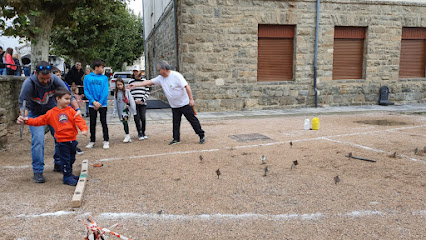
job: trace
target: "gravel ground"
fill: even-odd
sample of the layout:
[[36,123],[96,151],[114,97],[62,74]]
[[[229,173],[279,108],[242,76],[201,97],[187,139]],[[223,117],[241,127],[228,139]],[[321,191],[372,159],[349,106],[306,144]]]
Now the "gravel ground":
[[[53,163],[50,157],[53,153],[53,140],[49,135],[46,139],[46,184],[36,184],[32,182],[30,147],[30,134],[27,127],[23,141],[19,139],[19,129],[16,125],[10,128],[8,149],[0,154],[0,211],[2,222],[0,233],[1,239],[83,239],[86,230],[83,223],[89,214],[104,228],[119,223],[115,231],[133,239],[401,239],[426,239],[426,154],[422,151],[426,145],[426,114],[375,113],[320,115],[320,131],[303,130],[304,116],[242,118],[231,120],[202,120],[202,126],[206,132],[207,142],[201,146],[189,123],[183,121],[181,144],[168,146],[171,136],[171,121],[147,122],[148,140],[138,141],[133,133],[133,143],[122,143],[124,136],[121,124],[110,125],[110,150],[103,150],[101,144],[101,128],[98,124],[98,145],[93,149],[87,150],[88,137],[78,136],[85,154],[77,156],[73,174],[79,174],[82,159],[89,159],[89,175],[82,206],[78,208],[71,208],[71,200],[75,187],[63,185],[61,174],[53,172]],[[350,151],[354,156],[376,160],[371,162],[345,157]],[[103,167],[93,168],[94,163],[103,163]],[[266,165],[261,162],[262,154],[266,157]],[[421,149],[416,155],[414,148]],[[341,181],[334,182],[337,175]],[[291,167],[297,159],[298,165]],[[221,173],[218,179],[217,168]]]

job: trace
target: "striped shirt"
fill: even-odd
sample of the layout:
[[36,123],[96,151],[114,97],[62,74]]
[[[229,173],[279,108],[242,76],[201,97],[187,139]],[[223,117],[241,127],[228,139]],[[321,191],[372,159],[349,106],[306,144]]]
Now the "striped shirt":
[[[149,88],[150,87],[136,87],[130,90],[133,97],[135,101],[141,101],[143,102],[143,106],[144,105],[148,104],[146,102],[150,95]],[[132,79],[128,82],[129,84],[134,83],[139,83],[145,81],[145,79]]]

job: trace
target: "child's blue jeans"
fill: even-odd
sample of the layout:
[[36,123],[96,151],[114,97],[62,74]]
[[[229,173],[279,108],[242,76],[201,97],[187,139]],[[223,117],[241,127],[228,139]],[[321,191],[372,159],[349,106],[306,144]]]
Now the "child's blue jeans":
[[[45,126],[29,126],[30,131],[32,135],[31,149],[32,161],[33,172],[36,173],[43,173],[44,169],[44,157],[45,135]],[[55,152],[53,157],[54,159],[54,163],[56,164],[60,164],[60,161],[56,142],[56,138],[55,140]],[[55,132],[53,128],[49,124],[48,126],[53,137]],[[38,117],[38,115],[35,115],[31,113],[33,112],[29,112],[29,117],[32,118]]]
[[56,143],[57,147],[58,145],[59,155],[61,162],[63,176],[64,178],[68,177],[72,175],[72,165],[74,164],[75,160],[76,148],[78,144],[78,143],[75,139],[74,141],[60,142]]

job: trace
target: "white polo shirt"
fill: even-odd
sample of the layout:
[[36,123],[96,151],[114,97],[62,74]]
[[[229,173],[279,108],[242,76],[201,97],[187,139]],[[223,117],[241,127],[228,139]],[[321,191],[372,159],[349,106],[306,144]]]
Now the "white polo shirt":
[[167,78],[160,75],[153,79],[152,78],[152,82],[156,85],[161,85],[171,107],[176,108],[182,107],[189,104],[189,98],[187,93],[185,87],[188,83],[180,73],[172,70]]

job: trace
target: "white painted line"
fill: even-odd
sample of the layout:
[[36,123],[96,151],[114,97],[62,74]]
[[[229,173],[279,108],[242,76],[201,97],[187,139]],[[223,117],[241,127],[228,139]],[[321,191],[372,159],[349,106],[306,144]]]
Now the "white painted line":
[[266,214],[244,213],[240,214],[212,214],[190,215],[155,214],[124,213],[102,213],[96,218],[113,219],[150,219],[165,220],[176,221],[199,220],[204,221],[221,219],[222,220],[254,220],[258,219],[273,220],[289,220],[293,219],[306,220],[311,220],[326,216],[322,213],[302,214],[280,214],[276,215]]
[[334,142],[346,145],[349,145],[355,147],[361,148],[372,151],[383,153],[385,153],[385,151],[369,147],[353,143],[344,141],[340,141],[338,140],[332,139],[325,137],[321,138],[321,139]]
[[413,158],[403,154],[400,154],[401,157],[411,160],[417,162],[421,163],[426,164],[426,161],[421,160],[419,159]]
[[75,214],[75,212],[59,211],[51,213],[34,214],[27,215],[25,214],[21,214],[14,217],[16,218],[30,218],[47,217],[56,217],[60,216],[67,215]]
[[343,214],[344,216],[355,217],[359,217],[375,215],[386,215],[386,214],[380,211],[360,210],[362,211],[354,211],[347,213]]
[[[379,149],[376,149],[369,147],[353,143],[349,142],[336,140],[327,138],[328,137],[326,137],[321,138],[321,139],[338,143],[346,145],[349,145],[355,147],[362,148],[368,150],[377,152],[381,153],[385,153],[387,152]],[[418,162],[419,163],[426,164],[426,161],[421,160],[413,158],[410,157],[406,155],[401,154],[398,156],[404,157],[402,158],[408,159],[412,161]]]
[[31,165],[22,165],[18,166],[2,166],[3,169],[22,169],[31,167]]
[[[385,212],[374,210],[356,210],[351,212],[332,214],[326,214],[321,212],[300,214],[291,213],[279,214],[262,214],[252,213],[230,214],[223,214],[219,213],[215,214],[186,215],[164,214],[151,214],[128,212],[123,212],[119,213],[109,212],[99,214],[95,219],[139,219],[158,220],[179,221],[198,220],[202,221],[217,220],[256,220],[260,219],[271,220],[311,220],[338,216],[339,217],[357,217],[359,218],[369,216],[404,215],[407,214],[392,210]],[[65,215],[73,215],[77,212],[58,211],[52,213],[30,214],[22,214],[12,217],[5,217],[8,218],[29,218],[52,217],[61,217]],[[412,216],[426,216],[426,210],[414,210],[408,214]],[[84,218],[91,214],[90,212],[85,212],[85,213],[77,215],[76,218]]]
[[188,151],[177,152],[163,153],[147,155],[131,156],[127,156],[112,158],[108,158],[96,160],[102,162],[109,161],[126,159],[143,158],[151,157],[164,156],[170,155],[185,154],[195,153],[206,152],[211,152],[220,151],[220,149],[206,149],[206,150]]
[[414,211],[413,210],[412,215],[419,215],[426,216],[426,210],[421,210],[419,211]]
[[[250,148],[257,147],[278,145],[283,144],[287,144],[291,141],[280,141],[278,142],[274,142],[258,144],[250,145],[244,145],[232,147],[227,147],[220,149],[209,149],[189,151],[176,152],[162,153],[147,155],[125,156],[121,157],[107,158],[95,160],[95,162],[100,162],[120,160],[128,159],[143,158],[163,156],[183,154],[187,154],[207,152],[214,152],[223,150],[238,149]],[[292,140],[293,143],[309,141],[320,140],[326,140],[330,141],[339,142],[338,140],[334,140],[329,138],[340,137],[365,135],[369,134],[380,133],[384,131],[388,131],[388,132],[425,127],[426,125],[420,125],[418,126],[403,127],[384,130],[380,130],[361,132],[342,134],[333,135],[311,138],[298,139]],[[348,144],[353,146],[360,147],[365,149],[383,153],[386,151],[371,148],[369,147],[347,142],[339,141],[343,144]],[[1,168],[5,169],[9,169],[26,168],[31,167],[31,165],[26,165],[22,166],[2,166]],[[425,161],[420,160],[412,158],[406,156],[404,157],[411,160],[417,162],[426,163]]]

